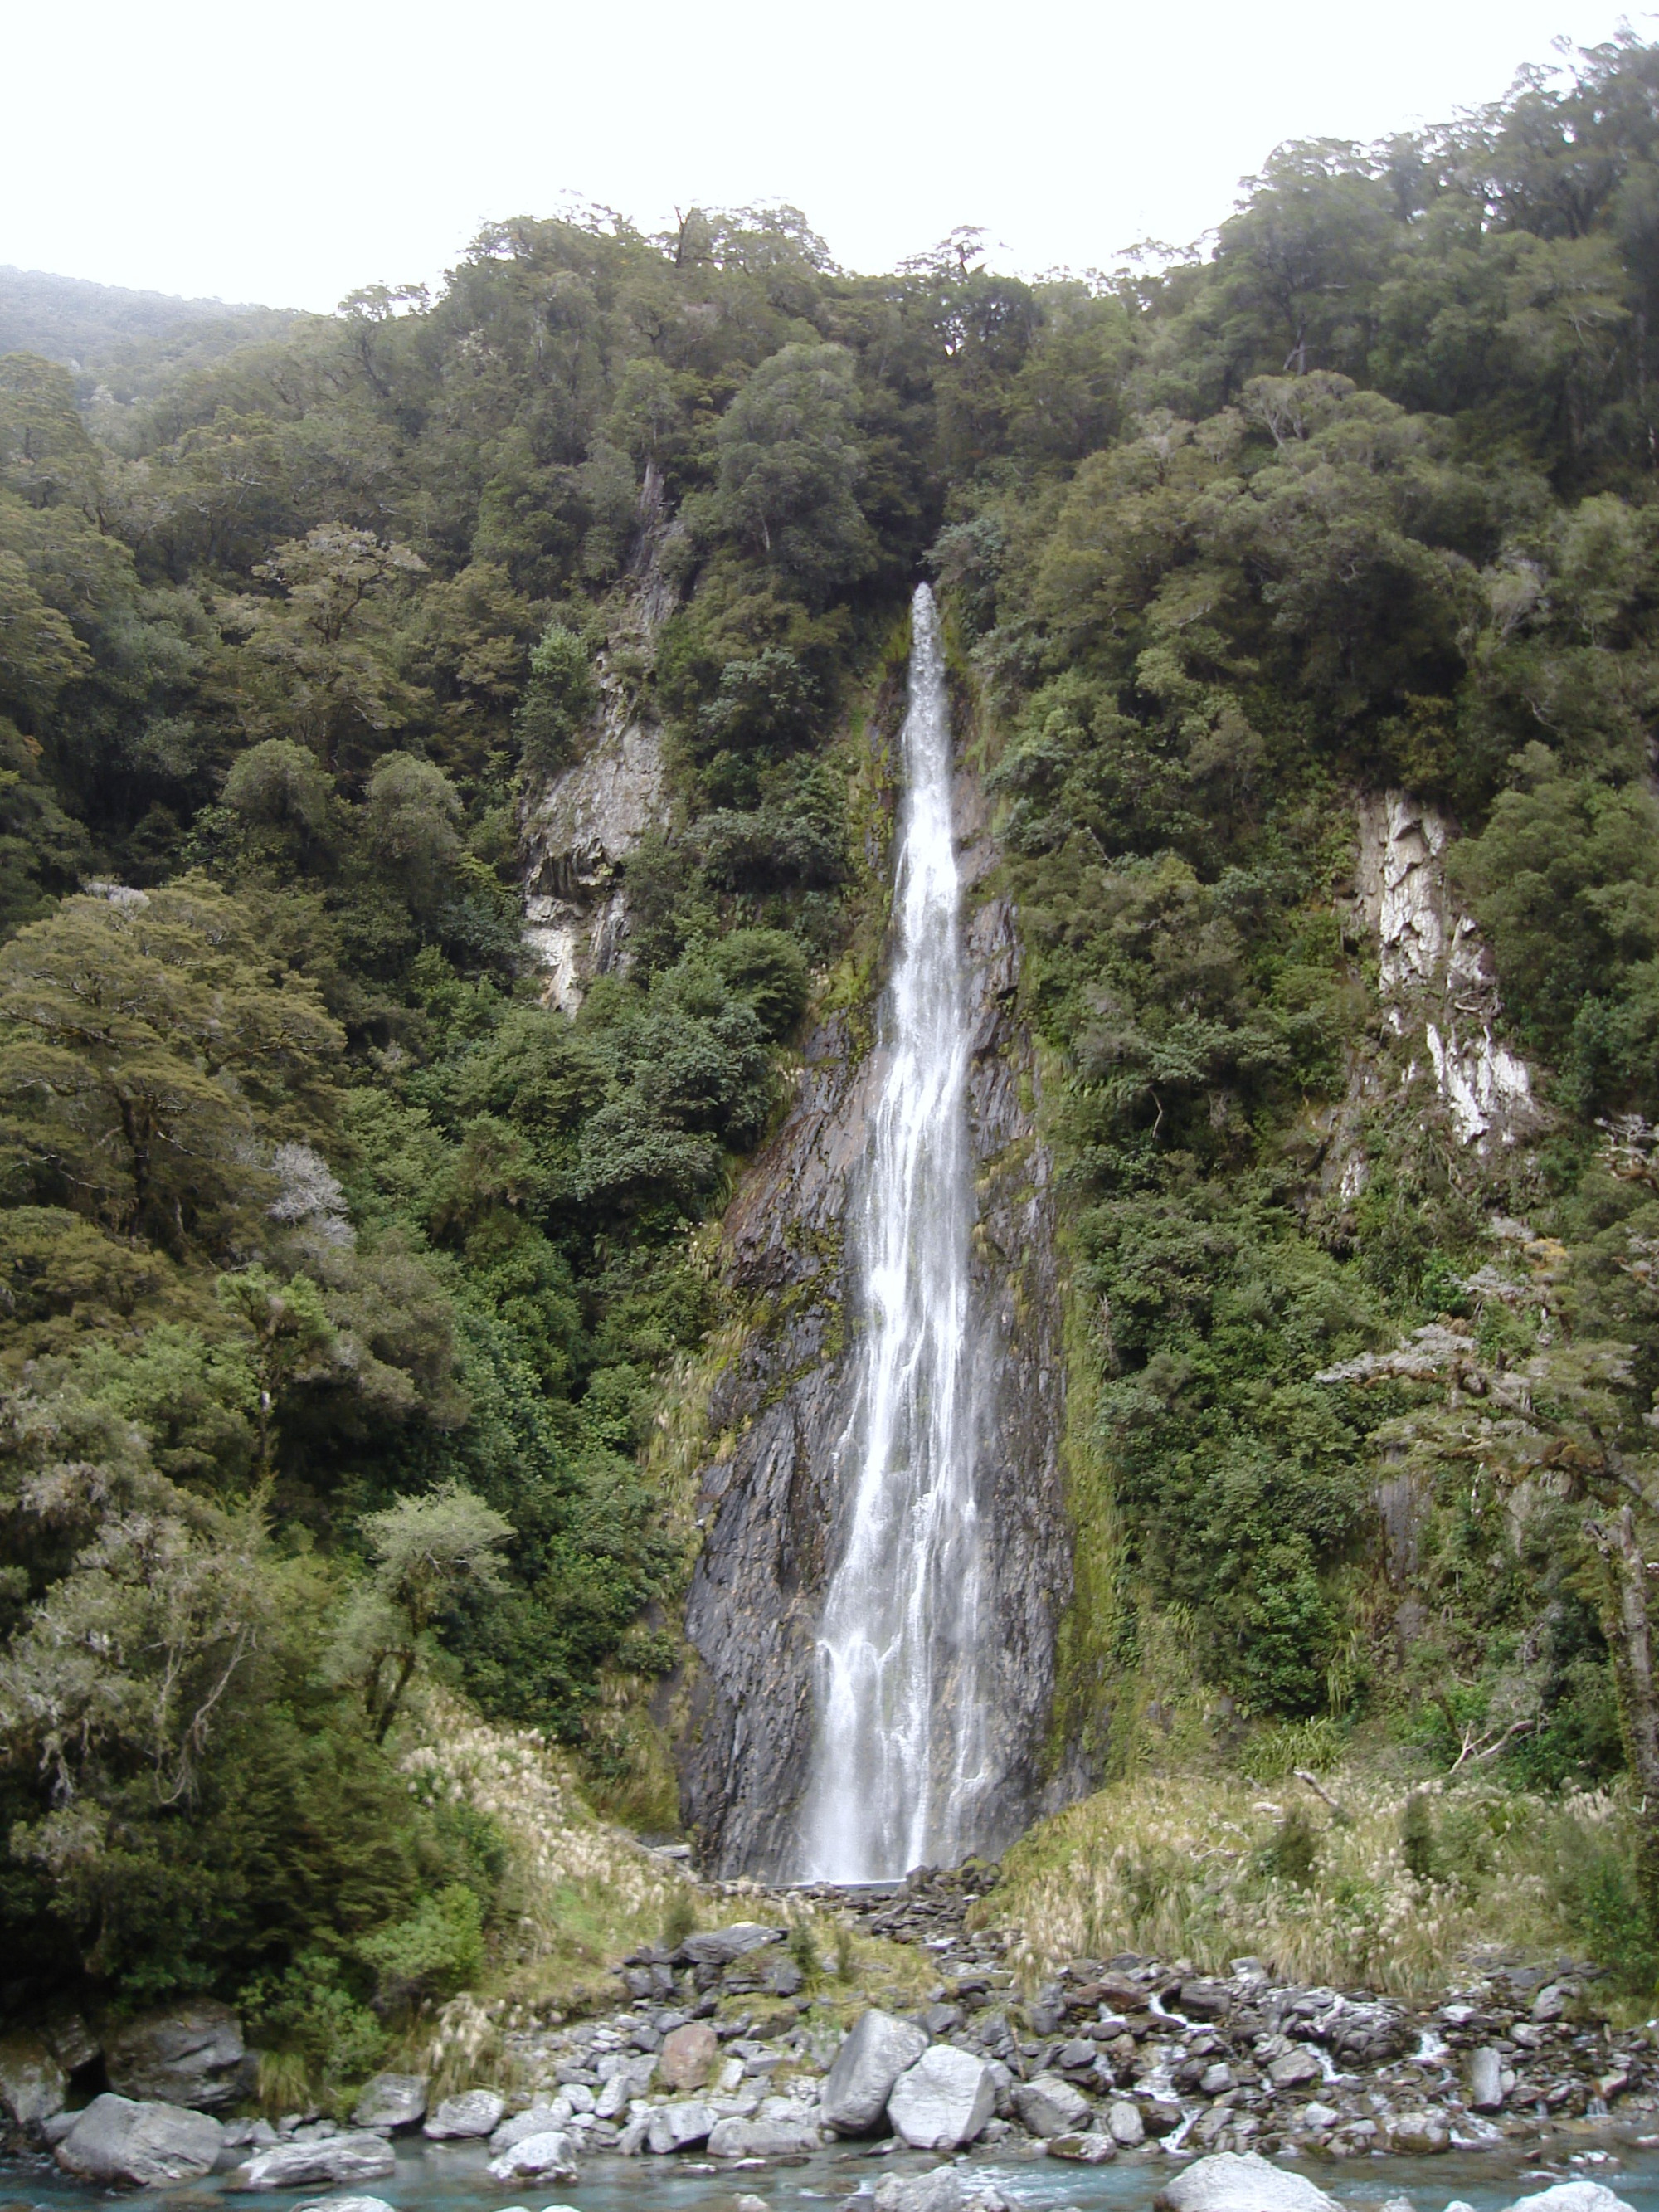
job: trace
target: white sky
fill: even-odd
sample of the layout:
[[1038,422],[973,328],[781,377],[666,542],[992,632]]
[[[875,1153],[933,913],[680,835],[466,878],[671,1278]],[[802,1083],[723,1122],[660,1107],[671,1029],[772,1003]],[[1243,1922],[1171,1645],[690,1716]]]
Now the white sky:
[[[1147,235],[1184,244],[1229,212],[1237,181],[1285,137],[1370,137],[1498,96],[1522,61],[1548,61],[1554,35],[1588,44],[1609,36],[1626,11],[1591,0],[1036,0],[840,1],[810,9],[766,0],[100,0],[26,8],[15,0],[5,30],[6,123],[0,142],[0,262],[169,292],[327,309],[360,282],[434,280],[487,218],[550,211],[567,192],[611,205],[654,229],[678,206],[786,199],[802,208],[845,266],[884,269],[964,222],[984,225],[1011,268],[1112,266],[1119,248]],[[1659,36],[1659,16],[1631,17],[1643,36]]]

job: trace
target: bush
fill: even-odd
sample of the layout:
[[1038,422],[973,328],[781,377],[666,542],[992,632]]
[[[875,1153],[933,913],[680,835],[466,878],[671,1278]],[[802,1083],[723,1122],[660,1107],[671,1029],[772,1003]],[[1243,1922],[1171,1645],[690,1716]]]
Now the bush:
[[474,1983],[483,1968],[483,1910],[474,1890],[461,1884],[452,1884],[422,1900],[410,1917],[360,1941],[357,1954],[377,1974],[376,2004],[391,2013],[407,2013],[425,1998],[444,1998]]
[[598,706],[599,696],[587,647],[580,637],[556,620],[550,623],[530,656],[530,679],[514,720],[523,769],[529,777],[544,777],[568,761],[575,734]]
[[720,941],[713,951],[714,965],[731,989],[749,1000],[769,1037],[781,1037],[792,1029],[805,1009],[810,992],[810,973],[805,955],[793,938],[775,929],[750,929],[735,931]]

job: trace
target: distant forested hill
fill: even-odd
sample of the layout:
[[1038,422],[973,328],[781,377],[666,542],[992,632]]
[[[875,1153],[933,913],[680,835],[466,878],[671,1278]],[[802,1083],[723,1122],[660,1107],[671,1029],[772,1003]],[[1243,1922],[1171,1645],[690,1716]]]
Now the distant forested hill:
[[185,365],[214,358],[256,337],[275,335],[295,319],[291,312],[208,300],[190,300],[0,265],[0,355],[24,350],[71,367],[86,382],[109,385],[123,398]]

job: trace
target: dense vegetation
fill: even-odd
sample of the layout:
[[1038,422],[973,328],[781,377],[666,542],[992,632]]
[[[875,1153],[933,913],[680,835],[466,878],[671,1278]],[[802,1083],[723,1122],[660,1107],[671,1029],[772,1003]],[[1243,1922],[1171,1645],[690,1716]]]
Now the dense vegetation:
[[[1659,594],[1652,380],[1659,364],[1659,52],[1627,40],[1443,132],[1280,149],[1205,257],[1034,286],[982,269],[970,233],[894,276],[847,276],[792,210],[689,217],[672,237],[528,221],[487,231],[436,299],[369,287],[340,310],[149,358],[131,340],[112,383],[24,350],[0,359],[0,1318],[9,1863],[0,1901],[20,1982],[84,1973],[122,1994],[245,1988],[277,2034],[370,2049],[373,2015],[466,1978],[496,1898],[497,1839],[404,1787],[391,1748],[421,1667],[449,1672],[486,1710],[584,1742],[601,1680],[672,1663],[655,1606],[682,1563],[639,1467],[659,1373],[713,1318],[693,1235],[779,1103],[781,1051],[848,930],[856,862],[839,731],[923,561],[939,575],[985,725],[1076,1247],[1085,1596],[1070,1629],[1065,1725],[1103,1761],[1132,1755],[1137,1701],[1169,1621],[1193,1622],[1237,1712],[1297,1718],[1392,1713],[1443,1761],[1495,1729],[1518,1679],[1534,1699],[1504,1760],[1553,1786],[1618,1767],[1601,1557],[1573,1501],[1610,1434],[1637,1455],[1659,1364],[1650,1262],[1659,1202],[1639,1127],[1610,1163],[1595,1117],[1652,1112],[1659,1024],[1659,807],[1650,789]],[[1479,1159],[1432,1115],[1374,1116],[1363,1194],[1321,1195],[1310,1119],[1379,1038],[1356,938],[1338,918],[1355,791],[1395,783],[1461,817],[1460,879],[1496,947],[1513,1028],[1552,1087],[1553,1132],[1526,1157]],[[633,860],[634,962],[568,1019],[542,1008],[520,948],[520,802],[578,750],[601,696],[646,699],[670,732],[674,825]],[[1425,1626],[1402,1657],[1376,1566],[1370,1501],[1380,1423],[1408,1412],[1407,1379],[1315,1380],[1437,1316],[1464,1316],[1494,1372],[1531,1361],[1563,1445],[1513,1551],[1501,1462],[1429,1422],[1393,1445],[1448,1479],[1420,1573]],[[1564,1239],[1530,1303],[1479,1289],[1494,1211]],[[1567,1372],[1551,1346],[1607,1340],[1624,1364]],[[678,604],[654,636],[638,615],[641,567]]]

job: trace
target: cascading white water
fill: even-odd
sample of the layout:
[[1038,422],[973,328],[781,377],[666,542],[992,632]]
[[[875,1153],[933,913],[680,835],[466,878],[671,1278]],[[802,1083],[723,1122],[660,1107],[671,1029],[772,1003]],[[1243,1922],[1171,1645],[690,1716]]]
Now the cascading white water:
[[854,1412],[836,1454],[841,1479],[852,1484],[845,1548],[829,1588],[817,1647],[816,1757],[803,1818],[803,1869],[809,1877],[853,1881],[894,1877],[922,1863],[953,1861],[966,1845],[984,1778],[984,1725],[976,1670],[981,1569],[969,1356],[969,1242],[973,1211],[965,1097],[967,1049],[958,878],[952,839],[951,744],[944,661],[932,594],[924,585],[915,592],[908,703],[902,740],[907,778],[896,888],[900,947],[882,1012],[880,1045],[887,1062],[849,1236],[851,1284],[863,1321]]

